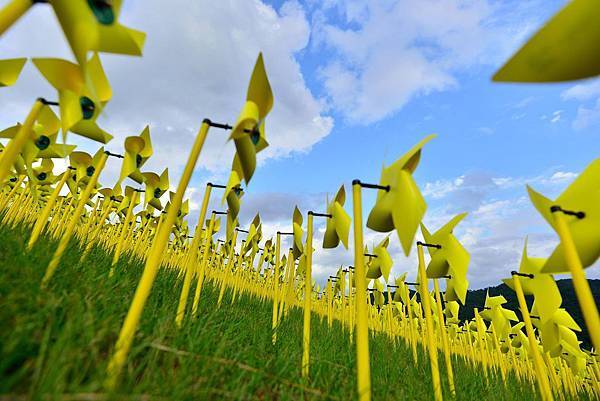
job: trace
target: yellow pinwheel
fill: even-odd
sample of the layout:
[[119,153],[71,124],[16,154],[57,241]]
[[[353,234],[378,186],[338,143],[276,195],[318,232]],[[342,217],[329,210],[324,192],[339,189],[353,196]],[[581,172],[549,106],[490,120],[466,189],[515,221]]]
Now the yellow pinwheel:
[[[23,147],[20,154],[15,161],[16,168],[20,170],[23,166],[27,171],[30,176],[32,162],[39,157],[44,159],[51,158],[63,158],[67,156],[74,150],[76,146],[56,143],[57,138],[60,127],[60,121],[49,106],[43,105],[32,128],[32,132],[28,140]],[[21,127],[21,124],[16,125],[0,131],[0,138],[4,138],[13,139]]]
[[112,98],[112,91],[104,72],[98,55],[94,54],[86,64],[87,68],[86,72],[78,65],[62,59],[44,58],[38,58],[31,60],[45,78],[58,92],[60,111],[60,118],[62,126],[63,136],[69,131],[102,143],[107,143],[113,137],[96,124],[96,120],[105,104]]
[[494,76],[492,80],[507,82],[556,82],[574,80],[593,77],[600,74],[600,23],[600,9],[596,0],[574,0],[569,3],[537,32]]
[[328,201],[327,212],[331,217],[326,220],[326,229],[323,240],[323,248],[336,248],[341,241],[345,248],[348,249],[348,238],[351,221],[350,217],[343,207],[346,199],[345,187],[342,185],[338,191],[334,199],[330,204]]
[[[546,259],[529,257],[527,251],[527,239],[526,237],[519,269],[519,273],[529,275],[529,277],[523,277],[520,279],[524,294],[533,295],[538,309],[540,318],[543,324],[553,316],[560,306],[562,302],[562,297],[555,281],[552,275],[541,272],[542,268],[546,262]],[[502,279],[502,281],[514,290],[514,279]]]
[[122,0],[94,0],[90,1],[80,0],[52,0],[51,4],[68,41],[78,62],[83,64],[87,57],[88,52],[92,51],[141,56],[145,38],[145,33],[125,27],[118,22]]
[[388,236],[380,242],[373,250],[374,257],[371,258],[367,272],[367,278],[372,279],[378,279],[383,276],[386,283],[389,279],[389,276],[393,262],[387,250],[387,246],[389,245],[389,236]]
[[296,205],[293,214],[293,255],[295,259],[299,258],[304,252],[303,241],[303,237],[304,233],[302,228],[303,218],[302,214]]
[[33,167],[32,172],[33,170],[33,175],[37,181],[39,185],[47,187],[52,184],[56,181],[58,177],[53,174],[54,164],[51,159],[43,159],[38,167]]
[[409,298],[409,292],[407,287],[405,283],[407,276],[406,272],[400,276],[396,278],[394,284],[397,288],[394,294],[393,301],[396,302],[400,302],[405,305],[407,305],[409,301],[408,296]]
[[265,136],[264,129],[264,122],[273,105],[273,96],[264,65],[262,54],[261,52],[257,59],[250,81],[247,92],[246,101],[242,110],[233,128],[230,138],[234,140],[236,151],[236,155],[234,159],[234,169],[239,170],[240,176],[247,184],[250,180],[254,172],[256,165],[256,154],[268,146]]
[[144,182],[144,177],[140,171],[140,169],[153,153],[153,150],[150,135],[149,126],[146,126],[143,131],[139,136],[130,136],[125,139],[125,145],[124,143],[125,152],[119,179],[120,184],[127,176],[140,184]]
[[426,204],[412,175],[417,168],[423,146],[436,136],[430,135],[423,139],[398,160],[387,168],[383,168],[379,184],[389,190],[379,189],[377,193],[377,199],[374,207],[370,212],[367,222],[367,227],[379,232],[389,232],[395,229],[403,248],[405,255],[409,255],[417,229],[426,209]]
[[556,310],[551,318],[544,322],[536,316],[539,304],[536,300],[532,308],[532,314],[535,318],[532,319],[533,325],[537,328],[541,338],[544,351],[550,353],[550,356],[555,357],[560,356],[562,348],[562,343],[566,342],[575,347],[579,348],[579,343],[575,331],[581,331],[580,327],[565,309],[561,308]]
[[145,188],[144,207],[149,204],[155,209],[162,210],[163,208],[160,202],[160,199],[165,192],[169,189],[168,167],[159,175],[152,172],[146,172],[142,173]]
[[561,341],[561,345],[562,349],[561,357],[567,362],[567,364],[573,373],[578,376],[583,374],[585,372],[586,364],[587,360],[586,355],[578,346],[574,346],[566,341]]
[[[579,257],[584,268],[593,264],[600,256],[600,230],[596,229],[600,226],[600,157],[585,168],[570,186],[553,202],[549,199],[528,187],[529,196],[535,207],[545,220],[557,231],[557,226],[551,208],[557,206],[564,211],[577,213],[564,216],[576,247]],[[565,257],[564,243],[560,243],[555,249],[542,268],[543,273],[565,273],[569,271]]]
[[25,58],[18,58],[14,59],[8,59],[0,60],[0,87],[6,87],[14,85],[18,79],[23,67],[28,59]]
[[489,291],[486,295],[485,306],[485,310],[480,313],[480,316],[484,319],[491,322],[497,335],[502,339],[507,339],[510,333],[511,328],[510,321],[514,321],[518,322],[518,318],[514,311],[501,307],[508,302],[502,295],[489,297]]
[[436,232],[431,234],[423,224],[421,224],[421,229],[425,242],[439,247],[428,247],[431,259],[427,267],[427,278],[441,278],[448,275],[450,267],[454,272],[462,277],[466,277],[470,257],[468,253],[452,233],[456,225],[468,214],[462,213],[453,218]]

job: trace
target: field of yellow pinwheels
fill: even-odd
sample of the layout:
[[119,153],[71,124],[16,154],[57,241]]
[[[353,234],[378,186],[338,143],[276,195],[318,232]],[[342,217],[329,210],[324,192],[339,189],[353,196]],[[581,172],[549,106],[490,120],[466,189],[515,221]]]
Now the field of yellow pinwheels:
[[[29,90],[24,76],[35,76],[46,84],[45,97],[30,98],[25,115],[14,115],[8,101],[0,105],[0,116],[16,123],[0,130],[0,400],[195,400],[216,399],[265,400],[329,399],[336,400],[600,400],[600,285],[587,277],[600,257],[600,153],[550,197],[532,181],[522,184],[523,198],[548,229],[549,252],[541,255],[526,234],[519,238],[519,261],[505,269],[495,283],[503,286],[476,292],[468,287],[474,276],[469,245],[475,242],[456,233],[470,220],[482,214],[459,211],[431,224],[426,218],[430,193],[418,184],[419,170],[429,163],[428,150],[444,133],[414,137],[409,147],[389,149],[394,161],[384,163],[377,181],[349,175],[339,176],[332,193],[309,209],[285,204],[287,223],[273,227],[264,217],[283,203],[271,199],[250,221],[242,215],[265,159],[281,151],[282,141],[266,121],[274,119],[281,79],[277,64],[296,65],[270,55],[271,43],[260,38],[244,37],[259,44],[244,79],[245,93],[231,93],[240,111],[228,118],[199,114],[192,143],[169,160],[162,151],[172,145],[151,132],[152,123],[117,142],[118,128],[102,128],[114,92],[128,92],[127,81],[113,87],[104,61],[140,56],[154,35],[120,24],[127,9],[122,0],[8,0],[0,3],[0,52],[11,31],[28,23],[28,15],[42,7],[63,35],[69,57],[0,58],[0,91]],[[551,84],[600,76],[600,5],[596,0],[572,0],[539,27],[493,76],[495,82]],[[221,151],[213,142],[232,149],[223,175],[215,174],[208,181],[203,159]],[[281,18],[293,19],[301,5],[287,1],[280,9]],[[339,256],[325,275],[323,265],[327,255]],[[312,174],[292,175],[286,181],[313,180]],[[239,40],[243,36],[233,23],[226,31]],[[410,261],[412,267],[397,267],[400,257]],[[257,0],[264,16],[272,10]],[[203,184],[192,188],[201,176]]]

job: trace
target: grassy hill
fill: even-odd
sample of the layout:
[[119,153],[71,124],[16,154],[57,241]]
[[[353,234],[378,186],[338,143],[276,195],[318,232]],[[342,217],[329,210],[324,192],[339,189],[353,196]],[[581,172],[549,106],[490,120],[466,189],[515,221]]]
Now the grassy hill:
[[[110,258],[95,248],[84,264],[79,262],[79,248],[72,242],[55,276],[47,289],[41,290],[38,285],[56,244],[43,239],[30,254],[24,248],[28,232],[0,227],[0,400],[194,400],[217,399],[266,400],[330,399],[337,400],[355,399],[355,352],[346,332],[336,323],[331,330],[324,321],[313,315],[311,380],[305,381],[300,378],[302,317],[300,310],[293,310],[280,327],[278,344],[271,344],[271,305],[245,296],[232,303],[228,293],[220,310],[216,305],[217,293],[209,284],[203,292],[198,320],[187,320],[179,331],[173,321],[181,284],[174,272],[160,271],[144,313],[120,385],[114,394],[105,394],[102,385],[108,360],[141,272],[141,264],[133,262],[121,262],[112,278],[108,278]],[[396,345],[385,336],[373,335],[370,342],[373,392],[373,400],[433,400],[429,363],[421,351],[415,364],[408,349],[401,341]],[[521,385],[510,375],[507,387],[494,375],[487,384],[482,373],[454,357],[457,393],[460,400],[538,400],[530,385]],[[442,362],[443,388],[447,389]]]

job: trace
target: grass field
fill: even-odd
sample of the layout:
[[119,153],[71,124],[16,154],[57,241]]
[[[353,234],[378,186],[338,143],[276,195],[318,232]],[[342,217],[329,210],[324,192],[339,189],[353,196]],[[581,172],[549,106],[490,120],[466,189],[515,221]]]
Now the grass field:
[[[271,344],[271,305],[248,297],[239,298],[232,305],[229,293],[220,309],[216,308],[217,292],[208,284],[203,291],[198,320],[187,320],[179,331],[173,322],[181,284],[176,275],[165,270],[160,273],[146,307],[120,384],[115,394],[107,395],[102,388],[106,367],[142,269],[141,263],[120,263],[114,277],[108,279],[109,257],[95,249],[85,263],[79,263],[79,247],[72,243],[48,289],[40,290],[39,283],[56,244],[42,239],[30,254],[23,248],[29,232],[0,227],[0,399],[65,400],[133,399],[154,400],[252,399],[265,400],[328,399],[347,400],[355,399],[354,347],[345,331],[337,323],[331,331],[326,322],[313,315],[311,381],[303,381],[300,376],[302,316],[300,310],[293,310],[280,327],[278,344]],[[433,400],[428,360],[422,352],[416,365],[407,347],[402,343],[396,347],[386,336],[376,335],[371,339],[371,355],[373,400]],[[487,385],[482,372],[474,371],[460,359],[454,359],[458,400],[534,400],[538,398],[530,385],[521,385],[511,376],[505,389],[499,377],[492,377]]]

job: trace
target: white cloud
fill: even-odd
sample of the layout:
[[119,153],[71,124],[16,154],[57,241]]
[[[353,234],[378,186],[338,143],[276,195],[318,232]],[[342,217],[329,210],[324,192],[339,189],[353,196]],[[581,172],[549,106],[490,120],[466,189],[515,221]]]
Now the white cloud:
[[[512,26],[506,23],[498,24],[498,17],[501,5],[484,0],[478,0],[457,2],[452,0],[394,0],[378,2],[360,0],[356,1],[326,1],[321,7],[323,14],[314,20],[322,25],[316,27],[314,42],[332,52],[332,57],[320,71],[320,76],[332,106],[352,122],[365,124],[385,118],[402,108],[411,98],[457,87],[457,73],[476,65],[499,61],[531,28],[530,24],[516,17],[518,6],[504,21],[520,22]],[[333,12],[345,18],[347,23],[331,22],[336,18],[326,18]]]
[[600,124],[600,96],[596,101],[595,105],[593,105],[589,108],[582,105],[578,108],[576,116],[572,124],[573,128],[577,130],[582,130],[595,125]]
[[576,100],[583,101],[591,99],[600,96],[600,79],[595,79],[588,83],[582,84],[578,84],[566,90],[561,93],[561,98],[564,100]]
[[560,121],[562,116],[563,110],[558,110],[553,112],[552,117],[550,121],[552,123],[556,123]]

